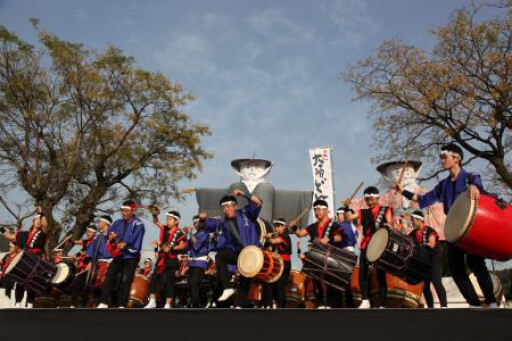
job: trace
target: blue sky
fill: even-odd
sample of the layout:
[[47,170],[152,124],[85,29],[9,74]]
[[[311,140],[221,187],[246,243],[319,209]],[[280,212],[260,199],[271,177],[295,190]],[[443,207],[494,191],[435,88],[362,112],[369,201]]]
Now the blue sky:
[[[42,27],[67,40],[83,43],[88,48],[101,49],[111,43],[137,59],[139,65],[151,71],[159,71],[197,96],[196,100],[183,109],[196,121],[211,126],[212,136],[204,139],[204,146],[214,153],[214,158],[204,163],[204,171],[193,183],[183,183],[183,187],[225,187],[238,179],[230,167],[230,160],[253,155],[274,161],[275,165],[268,180],[278,189],[312,190],[312,178],[308,155],[308,148],[330,145],[334,146],[335,183],[338,200],[347,197],[362,180],[368,185],[380,180],[371,159],[377,153],[371,141],[371,125],[366,116],[368,104],[350,101],[354,96],[349,86],[338,79],[338,74],[357,61],[366,57],[385,39],[400,38],[407,43],[429,49],[435,41],[428,31],[447,22],[454,9],[467,5],[467,1],[348,0],[244,1],[227,0],[147,1],[124,0],[120,1],[26,0],[0,0],[0,23],[31,43],[37,40],[28,19],[34,17],[40,19]],[[169,205],[180,210],[187,225],[198,207],[192,195],[185,203]]]

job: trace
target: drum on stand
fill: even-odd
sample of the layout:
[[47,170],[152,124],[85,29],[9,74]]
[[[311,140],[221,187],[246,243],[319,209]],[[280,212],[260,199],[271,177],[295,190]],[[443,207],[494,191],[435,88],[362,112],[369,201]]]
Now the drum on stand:
[[[422,295],[424,286],[423,282],[416,284],[410,284],[397,277],[387,273],[386,274],[387,291],[386,308],[419,308],[423,307]],[[377,277],[377,271],[373,271],[370,275],[370,293],[373,306],[377,306],[376,302],[380,302],[378,278]]]
[[57,268],[57,272],[54,277],[52,281],[52,286],[50,294],[56,301],[57,306],[63,308],[70,307],[72,303],[70,294],[72,289],[72,284],[75,277],[75,272],[73,267],[66,263],[62,262],[56,264]]
[[354,301],[354,305],[356,308],[360,305],[362,301],[362,297],[360,287],[359,278],[360,268],[357,264],[354,268],[351,279],[350,285],[353,296]]
[[272,283],[276,281],[281,277],[284,267],[283,260],[279,254],[265,250],[262,250],[255,246],[246,246],[240,253],[238,259],[238,268],[241,275],[248,278],[255,278],[267,283]]
[[353,252],[338,248],[334,246],[330,245],[325,246],[315,241],[307,253],[302,271],[307,275],[329,286],[341,291],[345,291],[350,282],[357,258]]
[[136,274],[133,280],[131,287],[128,304],[128,307],[133,308],[140,308],[144,306],[148,303],[150,284],[150,280],[145,276],[138,274]]
[[287,285],[285,286],[286,308],[313,308],[314,306],[315,295],[314,286],[312,279],[304,274],[304,273],[292,270],[290,273],[289,279]]
[[451,208],[445,223],[445,236],[447,241],[468,252],[477,256],[503,261],[509,260],[512,256],[512,206],[500,200],[485,194],[480,194],[479,200],[472,200],[467,191],[458,196]]
[[249,287],[247,296],[247,300],[250,302],[256,303],[261,301],[263,296],[263,286],[261,282],[253,279],[249,283]]
[[410,284],[417,284],[423,282],[430,272],[432,267],[434,254],[433,250],[425,246],[416,246],[410,237],[396,233],[385,228],[381,228],[373,234],[367,247],[366,254],[367,260],[376,267],[390,274],[398,277]]

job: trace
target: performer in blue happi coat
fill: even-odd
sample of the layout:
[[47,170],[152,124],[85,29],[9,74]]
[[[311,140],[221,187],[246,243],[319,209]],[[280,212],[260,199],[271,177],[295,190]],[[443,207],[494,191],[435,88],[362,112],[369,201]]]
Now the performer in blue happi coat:
[[[345,233],[342,241],[340,247],[348,251],[355,252],[357,242],[358,232],[356,226],[354,222],[356,215],[354,210],[345,206],[341,206],[343,207],[338,208],[336,212],[338,221],[338,223]],[[349,284],[344,293],[347,308],[353,308],[356,306],[354,304],[353,293]]]
[[206,269],[208,265],[208,254],[210,250],[210,234],[204,231],[204,224],[199,222],[199,216],[194,216],[193,220],[195,228],[197,232],[190,237],[188,244],[188,248],[190,259],[188,263],[189,271],[188,283],[191,302],[190,303],[192,308],[201,308],[200,286]]
[[106,215],[99,217],[98,226],[98,233],[93,227],[89,227],[86,231],[86,235],[88,235],[88,239],[84,241],[80,241],[82,246],[82,251],[81,258],[77,265],[77,274],[73,282],[71,295],[72,301],[71,308],[78,306],[78,298],[81,297],[81,302],[80,306],[86,307],[88,297],[91,290],[90,286],[95,281],[94,277],[98,275],[99,262],[107,262],[113,257],[107,249],[107,241],[108,243],[107,233],[108,229],[112,222],[111,216]]
[[136,205],[134,201],[128,200],[123,203],[122,208],[122,218],[114,222],[108,229],[108,239],[107,248],[113,258],[113,260],[108,269],[103,290],[98,308],[108,308],[107,303],[116,280],[117,274],[122,273],[122,278],[120,287],[118,291],[119,307],[125,307],[127,303],[130,290],[140,258],[140,253],[145,232],[145,228],[144,224],[135,214]]
[[[463,152],[461,148],[454,144],[449,144],[442,147],[440,155],[441,164],[444,169],[449,171],[449,176],[438,183],[434,189],[424,195],[419,195],[403,189],[402,184],[396,184],[395,189],[407,199],[417,201],[421,209],[429,206],[437,202],[443,202],[445,215],[449,213],[451,207],[459,195],[467,190],[472,199],[477,200],[483,190],[483,186],[479,175],[466,172],[462,167],[461,163],[463,159]],[[496,299],[493,292],[493,285],[483,257],[476,256],[460,249],[456,246],[452,244],[448,244],[448,261],[451,274],[460,291],[470,306],[479,307],[481,304],[477,294],[466,272],[465,261],[467,258],[467,265],[474,273],[485,297],[486,303],[491,307],[496,307]]]
[[[231,194],[223,197],[220,202],[224,215],[223,219],[213,218],[207,218],[205,213],[200,213],[200,218],[204,224],[204,229],[205,233],[216,233],[217,237],[216,249],[217,253],[215,258],[217,270],[217,280],[218,284],[223,291],[217,301],[225,301],[237,291],[230,282],[230,273],[228,269],[228,265],[236,265],[240,251],[246,246],[253,245],[260,247],[255,223],[262,205],[262,200],[256,196],[239,190],[234,190]],[[240,275],[239,291],[237,297],[238,299],[237,306],[246,306],[249,281],[250,280]],[[243,209],[237,210],[236,196],[248,198],[249,202]]]

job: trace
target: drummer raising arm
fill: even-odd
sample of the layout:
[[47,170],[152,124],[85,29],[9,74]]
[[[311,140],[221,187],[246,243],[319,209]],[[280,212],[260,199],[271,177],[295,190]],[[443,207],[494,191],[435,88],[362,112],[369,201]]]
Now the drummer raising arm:
[[[483,188],[481,180],[479,175],[467,173],[462,167],[461,163],[463,159],[463,152],[461,148],[454,144],[449,144],[442,147],[440,154],[441,165],[443,169],[449,171],[449,176],[438,183],[434,189],[424,195],[419,195],[403,189],[402,185],[397,183],[394,188],[405,197],[410,200],[417,201],[421,209],[429,206],[437,202],[442,202],[445,214],[449,214],[451,207],[459,195],[467,190],[472,200],[477,200]],[[496,299],[493,292],[493,285],[485,263],[485,259],[468,253],[458,248],[452,244],[448,244],[448,261],[451,274],[460,291],[470,306],[479,307],[481,304],[479,299],[465,269],[465,258],[467,254],[467,264],[476,276],[484,294],[486,303],[491,307],[496,307]]]

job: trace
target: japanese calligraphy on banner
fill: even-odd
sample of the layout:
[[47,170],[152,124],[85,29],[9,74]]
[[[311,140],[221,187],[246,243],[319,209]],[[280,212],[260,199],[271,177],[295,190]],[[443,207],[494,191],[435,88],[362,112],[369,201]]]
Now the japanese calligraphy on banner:
[[334,203],[334,189],[332,171],[332,162],[331,155],[332,147],[323,147],[321,148],[310,149],[309,153],[313,172],[314,186],[314,194],[313,199],[314,201],[320,199],[325,200],[328,204],[330,213],[328,214],[332,217],[335,210]]

